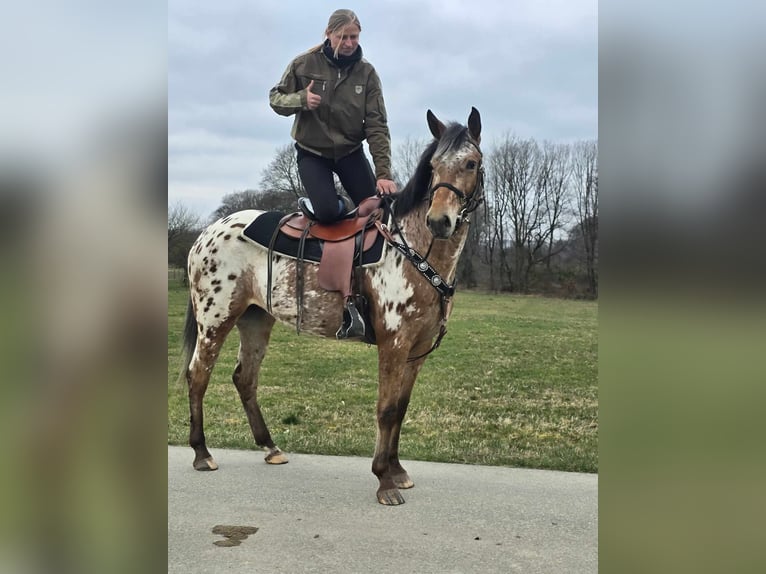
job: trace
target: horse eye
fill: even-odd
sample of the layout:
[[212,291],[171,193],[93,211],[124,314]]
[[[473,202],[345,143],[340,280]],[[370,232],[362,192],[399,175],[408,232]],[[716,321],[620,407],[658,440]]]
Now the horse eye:
[[466,165],[466,169],[471,170],[475,169],[477,164],[476,163],[475,161],[471,160],[469,160]]

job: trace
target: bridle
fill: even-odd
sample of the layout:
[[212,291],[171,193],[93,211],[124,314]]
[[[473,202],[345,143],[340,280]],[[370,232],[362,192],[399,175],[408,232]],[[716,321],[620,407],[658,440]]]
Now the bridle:
[[[429,206],[433,201],[435,192],[442,187],[447,189],[453,193],[459,198],[461,205],[456,224],[456,230],[465,219],[467,214],[471,213],[477,209],[484,201],[484,169],[482,162],[483,155],[476,144],[469,142],[475,147],[479,154],[480,158],[477,168],[478,172],[474,188],[469,197],[461,190],[452,184],[445,182],[440,182],[431,186],[429,190]],[[433,183],[433,175],[431,181]]]

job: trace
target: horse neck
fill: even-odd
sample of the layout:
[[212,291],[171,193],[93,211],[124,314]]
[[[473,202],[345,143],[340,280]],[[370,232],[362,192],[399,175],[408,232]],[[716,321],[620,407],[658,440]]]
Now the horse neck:
[[468,225],[467,221],[462,224],[448,240],[435,240],[432,245],[432,236],[426,224],[426,214],[430,205],[426,202],[403,217],[399,223],[403,235],[408,245],[424,256],[431,246],[431,249],[427,260],[436,271],[449,282],[453,281],[459,258],[466,242],[468,231]]

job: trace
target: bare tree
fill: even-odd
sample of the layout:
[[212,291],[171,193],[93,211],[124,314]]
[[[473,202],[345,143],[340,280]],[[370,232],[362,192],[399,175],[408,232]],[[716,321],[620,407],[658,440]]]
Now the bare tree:
[[475,226],[477,235],[477,259],[486,265],[489,271],[489,288],[495,291],[494,270],[494,249],[495,243],[493,227],[491,223],[493,211],[490,185],[485,177],[485,201],[481,207],[474,215]]
[[478,210],[469,215],[468,219],[470,225],[462,257],[459,259],[456,275],[458,282],[462,285],[469,288],[473,288],[478,285],[476,265],[475,264],[478,258],[482,233],[481,227],[477,223],[482,217]]
[[297,154],[293,144],[287,144],[277,150],[275,157],[263,172],[260,185],[261,189],[266,190],[271,193],[291,196],[294,203],[297,198],[306,195],[305,190],[299,175],[297,163]]
[[393,178],[400,190],[414,173],[421,156],[428,144],[425,140],[413,139],[408,138],[394,150],[393,159]]
[[243,191],[233,192],[225,195],[222,199],[221,205],[211,214],[211,222],[236,212],[248,209],[260,209],[260,203],[261,193],[257,191],[248,189]]
[[181,202],[177,200],[168,210],[168,242],[169,244],[179,236],[199,228],[201,223],[201,219],[199,215],[195,213]]
[[[566,144],[556,144],[546,142],[543,146],[541,162],[538,179],[538,191],[541,203],[543,216],[535,244],[545,245],[541,258],[549,272],[552,258],[564,244],[559,244],[558,250],[554,247],[558,238],[558,232],[564,228],[565,223],[564,219],[569,191],[568,181],[571,168],[571,153],[570,146]],[[531,255],[537,251],[530,251]]]
[[[596,297],[598,286],[598,244],[597,240],[598,204],[597,140],[575,144],[539,143],[531,139],[521,139],[509,135],[485,152],[485,205],[471,215],[472,225],[457,277],[462,286],[485,285],[493,290],[508,288],[523,292],[547,286],[542,281],[557,281],[561,274],[587,273],[589,292]],[[294,211],[296,196],[306,195],[298,171],[295,151],[291,144],[277,149],[274,159],[264,171],[259,190],[248,189],[227,194],[212,218],[218,218],[243,209]],[[394,150],[394,178],[401,188],[413,173],[428,143],[423,140],[408,139]],[[169,213],[169,262],[171,238],[171,219]],[[336,179],[338,193],[344,192]],[[547,273],[538,272],[543,264]]]
[[585,267],[588,278],[590,294],[595,297],[598,295],[598,150],[598,144],[596,140],[575,143],[573,154],[573,171],[574,193],[578,223],[580,227],[585,257]]
[[486,187],[487,207],[485,212],[487,227],[487,260],[490,265],[490,288],[494,290],[499,287],[498,280],[502,285],[502,278],[495,277],[495,271],[496,256],[502,274],[507,278],[509,286],[512,286],[513,275],[510,252],[512,242],[510,236],[510,198],[511,194],[510,173],[511,169],[509,148],[511,144],[510,136],[506,136],[505,140],[489,154]]
[[500,189],[498,194],[504,215],[510,225],[511,242],[510,250],[506,252],[505,241],[501,245],[501,254],[511,290],[528,291],[530,271],[536,260],[536,254],[545,242],[539,230],[544,216],[544,208],[538,189],[540,166],[540,148],[534,140],[521,140],[507,137],[496,151],[498,158],[497,164],[501,170],[496,176]]
[[563,245],[557,242],[564,227],[568,178],[570,167],[570,154],[567,145],[546,143],[542,147],[535,141],[506,136],[490,155],[490,194],[494,240],[490,249],[497,249],[501,268],[511,290],[529,292],[534,271],[541,262],[549,267],[552,258]]
[[283,191],[271,191],[243,190],[245,191],[235,192],[225,195],[222,200],[221,205],[215,210],[211,216],[211,220],[213,221],[239,211],[251,209],[255,209],[263,211],[276,211],[291,212],[297,210],[295,197],[290,193]]
[[540,171],[542,167],[540,147],[534,140],[521,140],[512,148],[511,177],[511,215],[514,237],[514,266],[518,291],[528,292],[530,273],[536,261],[536,255],[545,244],[545,239],[540,231],[544,215],[544,207],[539,189]]
[[201,230],[201,217],[180,202],[176,202],[168,209],[168,265],[183,268],[184,272],[184,281],[186,281],[186,260],[191,246]]

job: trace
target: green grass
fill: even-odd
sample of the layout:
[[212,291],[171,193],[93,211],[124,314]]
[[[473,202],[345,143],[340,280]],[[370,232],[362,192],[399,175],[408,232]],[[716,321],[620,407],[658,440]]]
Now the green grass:
[[[417,380],[402,430],[400,452],[402,459],[409,459],[591,472],[598,471],[597,310],[597,303],[512,295],[492,295],[459,290],[443,344],[427,360]],[[376,434],[377,353],[375,347],[296,334],[294,329],[277,323],[261,373],[258,399],[274,440],[285,452],[372,456]],[[205,430],[208,447],[256,448],[231,376],[236,362],[238,337],[235,329],[227,341],[212,375],[205,399]],[[168,391],[168,444],[187,444],[189,412],[185,383],[179,383],[181,335],[188,291],[175,282],[169,288]]]

